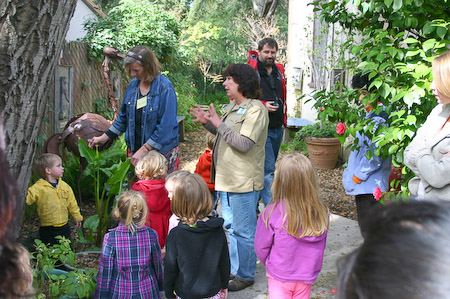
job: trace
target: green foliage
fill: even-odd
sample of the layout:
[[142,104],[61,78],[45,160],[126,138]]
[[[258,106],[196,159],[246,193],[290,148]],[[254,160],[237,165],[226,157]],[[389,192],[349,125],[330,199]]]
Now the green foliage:
[[95,278],[98,270],[79,270],[67,272],[63,271],[62,275],[55,274],[55,266],[63,264],[75,265],[76,255],[72,250],[70,244],[70,240],[60,236],[57,236],[59,243],[52,246],[48,246],[38,239],[35,240],[35,251],[32,255],[36,262],[34,276],[33,287],[37,290],[39,294],[38,298],[60,298],[63,296],[82,298],[89,297],[95,290],[96,286],[96,282]]
[[121,161],[107,168],[102,167],[102,165],[108,156],[108,152],[100,153],[97,148],[95,150],[90,148],[82,139],[79,139],[79,150],[82,157],[86,158],[89,164],[87,169],[91,170],[93,174],[94,190],[96,210],[96,215],[92,216],[85,221],[84,227],[93,229],[92,224],[97,224],[96,245],[101,246],[105,234],[111,219],[113,202],[116,196],[121,192],[123,185],[126,181],[127,175],[130,169],[130,160],[128,157],[125,161]]
[[[71,153],[66,151],[63,158],[63,162],[65,170],[64,173],[63,180],[69,184],[76,194],[77,198],[79,198],[77,182],[80,169],[80,160]],[[112,146],[108,150],[101,152],[105,160],[100,161],[100,166],[105,169],[107,169],[111,167],[119,161],[124,161],[126,158],[126,144],[122,135],[119,139],[115,140]],[[97,174],[89,167],[83,172],[80,183],[83,199],[94,199],[94,176]],[[108,177],[106,173],[100,172],[101,181],[106,181]]]
[[152,49],[158,58],[164,63],[176,50],[180,29],[179,24],[175,16],[149,1],[143,0],[121,0],[119,5],[110,10],[108,17],[103,19],[87,21],[84,26],[87,34],[83,40],[89,44],[92,50],[91,55],[103,60],[103,49],[107,46],[111,46],[116,48],[122,52],[124,52],[136,45],[145,45]]
[[[357,111],[361,105],[355,102],[355,92],[346,90],[340,97],[337,90],[319,91],[314,96],[326,110],[319,112],[319,117],[331,117],[331,119],[345,123],[347,128],[346,134],[355,135],[357,131],[363,130],[364,134],[373,140],[378,147],[373,154],[380,156],[392,156],[394,166],[401,166],[403,162],[403,151],[411,141],[417,129],[424,121],[437,102],[429,89],[432,79],[431,62],[450,42],[450,22],[444,21],[450,18],[449,0],[373,0],[367,1],[351,0],[325,2],[321,1],[313,2],[316,11],[320,13],[324,21],[331,23],[337,23],[352,32],[359,32],[363,37],[361,44],[353,46],[351,53],[361,61],[358,68],[375,80],[371,85],[375,90],[364,102],[372,102],[375,109],[384,109],[376,105],[379,101],[389,114],[388,127],[378,126],[360,118]],[[412,175],[406,169],[404,185]],[[348,96],[354,103],[348,103],[344,98]],[[331,97],[332,101],[329,105],[327,99]],[[347,6],[353,6],[352,10]]]
[[333,124],[327,121],[323,121],[325,122],[320,122],[310,125],[302,127],[296,134],[297,139],[303,139],[306,137],[328,138],[332,138],[336,136],[336,125]]

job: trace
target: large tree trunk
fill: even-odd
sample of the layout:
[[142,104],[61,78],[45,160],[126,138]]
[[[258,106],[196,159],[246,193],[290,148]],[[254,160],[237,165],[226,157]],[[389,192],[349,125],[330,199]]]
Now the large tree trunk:
[[252,0],[254,11],[258,12],[258,17],[263,18],[267,21],[272,17],[275,11],[278,4],[279,0]]
[[58,62],[61,50],[77,0],[1,0],[0,5],[0,112],[5,122],[5,133],[6,151],[12,174],[17,180],[22,195],[18,204],[15,216],[15,223],[10,226],[17,238],[22,219],[24,201],[31,174],[31,168],[49,93],[49,82],[53,82],[54,69]]

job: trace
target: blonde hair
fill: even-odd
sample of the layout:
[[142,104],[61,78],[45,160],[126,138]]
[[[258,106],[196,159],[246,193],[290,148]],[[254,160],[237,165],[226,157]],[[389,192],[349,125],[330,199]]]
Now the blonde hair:
[[46,174],[45,169],[53,167],[55,163],[61,162],[62,164],[62,159],[58,155],[50,153],[45,153],[43,154],[42,154],[35,160],[34,167],[35,170],[38,175],[43,178],[46,179]]
[[142,194],[136,191],[129,190],[121,193],[117,201],[117,205],[116,210],[118,214],[120,221],[128,228],[131,233],[135,233],[136,229],[143,227],[145,225],[147,213],[147,207],[146,202]]
[[136,175],[141,179],[149,178],[153,180],[164,178],[167,174],[167,161],[165,157],[161,154],[155,150],[151,150],[144,156],[140,159],[136,165],[135,170]]
[[208,216],[212,212],[214,204],[211,193],[202,177],[196,174],[187,173],[189,174],[182,173],[176,181],[168,180],[174,183],[174,187],[171,207],[174,214],[178,216],[183,223],[190,225],[194,224],[198,221]]
[[206,140],[207,146],[209,149],[213,149],[216,138],[216,135],[209,132],[207,132],[206,136]]
[[263,213],[263,219],[267,227],[270,217],[276,206],[282,203],[285,208],[282,224],[285,228],[288,234],[295,237],[318,236],[322,235],[328,228],[328,221],[329,213],[328,209],[318,195],[318,189],[315,171],[311,163],[307,157],[301,154],[289,154],[282,159],[279,164],[275,173],[274,181],[272,186],[273,196],[273,205],[271,211],[268,210]]
[[130,64],[136,62],[144,67],[145,73],[145,77],[142,81],[149,83],[153,82],[153,81],[161,71],[161,66],[156,56],[148,47],[144,46],[136,46],[129,50],[129,52],[136,54],[142,58],[137,59],[136,56],[131,56],[127,55],[124,60],[124,64],[127,71],[130,76]]
[[450,50],[442,54],[433,60],[432,65],[433,79],[436,85],[437,90],[443,95],[450,98]]

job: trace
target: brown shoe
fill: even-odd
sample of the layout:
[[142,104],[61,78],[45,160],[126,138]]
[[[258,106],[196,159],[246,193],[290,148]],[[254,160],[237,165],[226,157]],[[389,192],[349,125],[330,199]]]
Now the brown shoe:
[[235,277],[236,276],[230,273],[229,280],[233,280]]
[[250,281],[242,279],[238,277],[235,277],[234,279],[230,281],[228,286],[228,290],[232,292],[235,291],[239,291],[250,286],[254,284],[254,281]]

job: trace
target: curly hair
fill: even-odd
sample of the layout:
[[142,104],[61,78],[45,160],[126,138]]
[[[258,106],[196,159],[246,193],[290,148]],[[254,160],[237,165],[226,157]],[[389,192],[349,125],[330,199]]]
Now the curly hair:
[[151,150],[138,161],[135,170],[136,175],[141,179],[148,179],[155,180],[163,178],[167,175],[167,161],[165,157],[156,150]]
[[225,70],[224,75],[225,77],[229,76],[233,78],[234,82],[238,84],[238,91],[245,97],[251,99],[260,99],[262,92],[260,85],[259,78],[257,73],[255,69],[249,65],[245,64],[230,64]]

